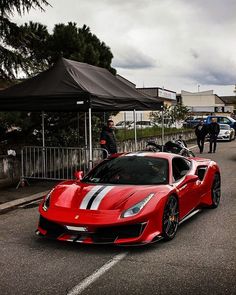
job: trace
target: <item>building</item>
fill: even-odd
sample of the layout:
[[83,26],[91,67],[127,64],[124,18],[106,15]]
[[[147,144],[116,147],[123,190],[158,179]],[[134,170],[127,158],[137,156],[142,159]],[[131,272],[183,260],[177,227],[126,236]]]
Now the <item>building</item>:
[[192,114],[199,115],[206,115],[214,113],[215,114],[225,114],[225,113],[229,114],[233,112],[233,107],[230,105],[226,105],[226,104],[222,98],[216,94],[214,94],[213,90],[204,91],[200,92],[195,92],[193,93],[182,90],[181,93],[180,99],[181,103],[189,108]]
[[[157,101],[163,102],[164,104],[169,106],[172,105],[176,105],[176,92],[161,88],[157,87],[145,87],[141,88],[135,88],[140,92],[149,95],[157,99]],[[115,124],[121,121],[134,121],[133,112],[131,111],[127,111],[125,112],[120,112],[115,116],[112,118]],[[136,120],[139,121],[149,121],[150,119],[150,113],[156,110],[152,110],[148,111],[136,111]],[[135,87],[135,84],[129,81],[123,77],[117,74],[117,78],[121,79],[122,81],[126,83],[130,86]]]
[[233,114],[236,115],[236,96],[221,96],[221,98],[224,102],[226,107],[231,107],[233,111]]
[[141,88],[135,88],[139,91],[143,93],[151,96],[156,98],[160,101],[161,101],[166,105],[170,106],[171,105],[176,105],[177,100],[176,99],[176,92],[168,90],[163,88],[155,87],[145,87]]

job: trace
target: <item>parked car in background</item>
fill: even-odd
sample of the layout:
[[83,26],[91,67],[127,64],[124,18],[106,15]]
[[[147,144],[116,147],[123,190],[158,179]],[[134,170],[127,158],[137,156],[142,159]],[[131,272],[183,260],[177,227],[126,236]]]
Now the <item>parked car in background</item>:
[[206,122],[206,116],[201,117],[197,117],[193,116],[194,117],[188,117],[188,118],[184,120],[183,125],[183,127],[188,128],[193,128],[202,120],[203,120],[205,124]]
[[217,139],[219,140],[223,140],[230,141],[235,139],[235,130],[232,128],[227,124],[220,124],[220,132]]
[[134,122],[132,121],[122,121],[118,122],[115,126],[116,129],[122,129],[127,128]]
[[211,115],[206,118],[206,124],[210,124],[212,120],[212,118],[216,118],[218,123],[221,124],[226,124],[228,125],[236,131],[236,120],[233,119],[233,118],[226,116],[221,116]]
[[[156,125],[152,122],[147,120],[143,120],[141,121],[136,121],[136,128],[138,129],[142,129],[154,127]],[[129,125],[129,129],[134,129],[134,122],[133,122]]]

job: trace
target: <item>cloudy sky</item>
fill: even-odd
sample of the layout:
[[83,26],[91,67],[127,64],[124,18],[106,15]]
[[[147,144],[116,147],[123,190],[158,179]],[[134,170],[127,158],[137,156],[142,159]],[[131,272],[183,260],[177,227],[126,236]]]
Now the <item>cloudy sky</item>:
[[56,23],[76,22],[80,27],[84,24],[90,27],[91,32],[95,34],[110,47],[114,56],[113,65],[119,74],[130,80],[139,87],[161,87],[178,92],[184,90],[196,92],[199,84],[200,91],[212,89],[219,95],[233,95],[234,84],[236,84],[236,15],[236,0],[123,0],[48,0],[53,7],[46,7],[46,13],[35,9],[22,17],[15,16],[14,20],[21,24],[30,20],[39,22],[48,26],[50,32]]

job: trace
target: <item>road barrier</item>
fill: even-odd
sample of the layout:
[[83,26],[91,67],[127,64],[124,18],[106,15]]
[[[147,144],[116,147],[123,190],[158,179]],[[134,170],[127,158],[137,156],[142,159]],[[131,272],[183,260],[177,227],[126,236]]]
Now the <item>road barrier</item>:
[[[27,179],[35,179],[56,180],[73,179],[75,171],[82,170],[85,174],[89,169],[89,148],[63,147],[49,147],[29,146],[25,146],[21,151],[21,179],[17,187],[17,189],[20,185],[24,185]],[[92,162],[93,166],[97,165],[103,158],[104,152],[106,156],[108,154],[105,149],[97,148],[93,148],[92,153]]]

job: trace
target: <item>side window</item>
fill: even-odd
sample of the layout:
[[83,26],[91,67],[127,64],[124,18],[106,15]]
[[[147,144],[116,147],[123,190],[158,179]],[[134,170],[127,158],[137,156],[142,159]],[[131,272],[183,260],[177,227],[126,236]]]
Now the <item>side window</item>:
[[173,157],[172,164],[172,169],[173,177],[174,181],[176,181],[180,179],[187,174],[191,167],[191,162],[185,159],[178,157],[174,158]]
[[202,181],[204,177],[207,170],[207,166],[202,166],[198,167],[195,174],[200,178],[198,179]]
[[230,120],[228,118],[224,117],[219,117],[218,119],[218,123],[226,124],[230,124]]

